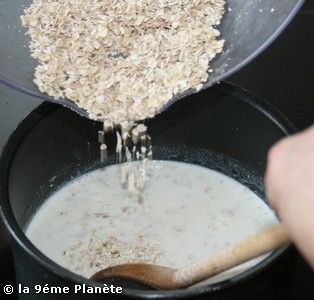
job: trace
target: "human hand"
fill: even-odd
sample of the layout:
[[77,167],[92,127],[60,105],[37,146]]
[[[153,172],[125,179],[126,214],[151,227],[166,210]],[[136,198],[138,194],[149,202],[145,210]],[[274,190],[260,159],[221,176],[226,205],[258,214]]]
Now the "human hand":
[[270,204],[278,214],[289,233],[293,242],[314,269],[314,125],[308,129],[302,132],[283,139],[273,146],[269,151],[267,167],[265,178],[266,184],[266,190]]

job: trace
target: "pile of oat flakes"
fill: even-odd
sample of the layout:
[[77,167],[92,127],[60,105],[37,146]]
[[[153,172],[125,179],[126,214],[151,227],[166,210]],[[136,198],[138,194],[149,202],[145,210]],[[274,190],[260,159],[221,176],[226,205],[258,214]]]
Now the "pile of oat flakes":
[[38,62],[35,72],[35,82],[41,90],[56,99],[67,98],[86,110],[91,118],[97,120],[109,120],[114,123],[131,122],[154,116],[175,95],[193,88],[199,91],[211,72],[210,62],[223,48],[224,40],[218,39],[219,31],[214,27],[219,24],[224,12],[225,0],[158,0],[154,1],[142,0],[34,0],[33,4],[25,10],[25,15],[21,17],[23,25],[27,27],[31,40],[30,44],[32,55]]
[[157,263],[159,258],[165,255],[164,251],[161,251],[159,247],[150,242],[140,235],[138,235],[137,242],[138,246],[133,246],[129,243],[123,242],[113,237],[109,237],[108,239],[101,241],[97,238],[97,233],[96,231],[92,237],[91,237],[87,247],[82,246],[82,242],[78,241],[71,245],[69,249],[63,251],[63,256],[66,256],[68,263],[66,267],[70,270],[88,278],[97,272],[105,268],[116,265],[128,263]]

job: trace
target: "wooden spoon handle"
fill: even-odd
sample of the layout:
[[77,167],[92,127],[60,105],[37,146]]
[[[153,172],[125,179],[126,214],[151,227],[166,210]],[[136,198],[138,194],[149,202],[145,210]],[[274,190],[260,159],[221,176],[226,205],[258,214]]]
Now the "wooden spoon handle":
[[173,281],[183,288],[189,286],[206,279],[214,275],[238,265],[251,259],[279,248],[289,243],[290,241],[288,234],[282,224],[278,224],[229,248],[211,257],[199,261],[195,263],[179,269],[173,273]]

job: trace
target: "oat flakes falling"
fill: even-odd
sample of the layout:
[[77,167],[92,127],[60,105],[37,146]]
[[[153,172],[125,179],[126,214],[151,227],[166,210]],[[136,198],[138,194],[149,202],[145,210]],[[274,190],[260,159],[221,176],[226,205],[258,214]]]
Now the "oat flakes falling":
[[75,102],[87,111],[91,119],[106,120],[119,124],[125,121],[132,122],[155,116],[166,103],[176,95],[193,88],[199,90],[212,71],[209,63],[223,48],[224,40],[218,40],[219,31],[214,27],[219,24],[224,12],[225,1],[221,0],[168,0],[158,0],[154,1],[140,0],[125,1],[119,0],[34,0],[33,4],[25,10],[25,15],[21,17],[23,26],[27,27],[31,40],[30,46],[32,55],[38,62],[35,72],[35,82],[41,91],[57,99],[66,98]]

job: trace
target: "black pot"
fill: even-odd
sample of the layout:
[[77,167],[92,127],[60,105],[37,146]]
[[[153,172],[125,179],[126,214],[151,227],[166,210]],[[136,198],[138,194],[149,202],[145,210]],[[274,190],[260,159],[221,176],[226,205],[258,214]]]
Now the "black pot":
[[[18,127],[12,135],[3,152],[0,163],[0,200],[2,216],[13,238],[13,248],[17,281],[20,287],[29,287],[29,293],[19,293],[20,299],[57,299],[70,298],[83,299],[114,299],[124,297],[138,299],[261,299],[287,299],[293,276],[293,266],[294,252],[291,247],[286,247],[274,252],[265,260],[253,268],[231,279],[215,284],[199,288],[164,292],[139,289],[139,286],[123,287],[123,294],[90,294],[79,292],[74,295],[74,285],[103,286],[67,271],[50,260],[34,247],[23,232],[33,214],[48,196],[67,181],[81,173],[116,162],[115,153],[115,135],[108,136],[109,158],[104,164],[99,161],[98,131],[102,124],[83,118],[69,110],[57,105],[45,103],[30,114]],[[268,149],[279,139],[294,132],[295,128],[285,117],[264,101],[244,90],[227,83],[222,83],[177,102],[165,112],[146,122],[153,142],[153,154],[155,159],[184,161],[212,168],[236,179],[265,199],[263,180]],[[70,294],[36,294],[35,285],[43,287],[49,286],[69,287]],[[119,286],[122,282],[114,280],[113,285]]]

